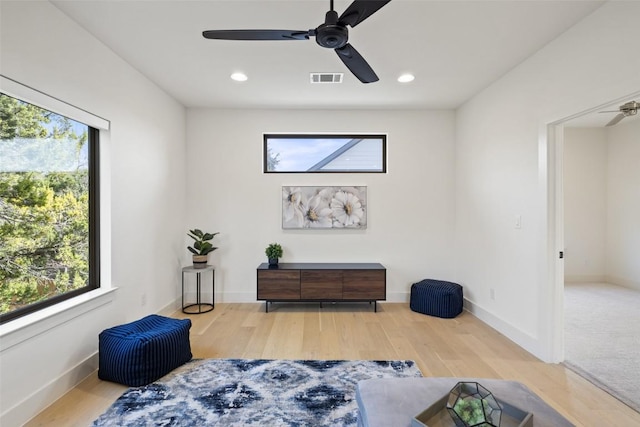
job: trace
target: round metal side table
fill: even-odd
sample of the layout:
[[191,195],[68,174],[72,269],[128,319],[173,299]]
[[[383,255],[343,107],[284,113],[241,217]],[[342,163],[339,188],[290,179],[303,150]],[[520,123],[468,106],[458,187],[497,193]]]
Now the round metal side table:
[[[192,266],[182,267],[182,312],[188,314],[199,314],[208,312],[213,310],[215,306],[215,267],[208,265],[201,268],[196,268]],[[196,302],[194,303],[189,302],[185,303],[185,273],[196,273]],[[211,272],[212,282],[211,302],[202,302],[202,290],[201,275],[205,272]]]

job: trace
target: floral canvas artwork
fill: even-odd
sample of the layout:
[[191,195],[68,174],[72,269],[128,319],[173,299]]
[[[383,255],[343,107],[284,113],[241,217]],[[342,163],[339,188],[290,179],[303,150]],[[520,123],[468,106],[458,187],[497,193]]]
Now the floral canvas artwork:
[[284,186],[282,190],[282,229],[364,229],[367,225],[367,199],[366,186],[337,186],[327,187],[305,186]]

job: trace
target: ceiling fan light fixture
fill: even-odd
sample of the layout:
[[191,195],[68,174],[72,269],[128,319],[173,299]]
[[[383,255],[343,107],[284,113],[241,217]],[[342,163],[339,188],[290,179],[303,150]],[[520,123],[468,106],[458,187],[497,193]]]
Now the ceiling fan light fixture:
[[319,46],[333,49],[343,63],[355,77],[363,83],[372,83],[380,80],[371,67],[358,51],[349,42],[349,33],[348,26],[353,28],[385,6],[390,0],[353,0],[346,10],[340,15],[335,11],[333,5],[334,1],[330,0],[330,9],[325,15],[325,21],[314,29],[304,30],[256,29],[206,30],[202,32],[203,38],[218,40],[245,40],[249,41],[258,40],[308,40],[313,37]]
[[414,75],[409,73],[405,73],[405,74],[400,75],[397,80],[398,82],[402,83],[406,83],[411,82],[416,79]]
[[248,76],[245,74],[241,72],[234,72],[230,77],[232,80],[240,82],[243,82],[248,80]]

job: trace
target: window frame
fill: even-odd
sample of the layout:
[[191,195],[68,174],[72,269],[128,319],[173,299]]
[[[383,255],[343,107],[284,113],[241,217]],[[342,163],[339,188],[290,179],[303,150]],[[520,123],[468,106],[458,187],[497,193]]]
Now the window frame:
[[[88,236],[89,242],[89,254],[88,259],[89,269],[88,282],[86,286],[30,304],[7,313],[0,314],[0,324],[5,324],[11,321],[39,311],[84,294],[101,288],[100,259],[100,155],[100,128],[93,126],[97,123],[101,128],[105,123],[108,130],[109,123],[103,119],[94,116],[96,120],[83,120],[89,113],[83,110],[79,110],[81,118],[74,118],[78,115],[66,113],[71,109],[78,108],[23,85],[24,89],[16,91],[6,90],[3,84],[2,94],[30,104],[81,123],[87,126],[88,170],[88,189],[89,193],[88,202],[89,230]],[[19,83],[2,76],[2,83],[11,83],[12,88],[21,89]],[[51,105],[63,105],[65,111],[47,106],[49,98]],[[24,92],[26,88],[26,94],[31,96],[23,96],[15,92]],[[40,101],[38,102],[31,101],[32,96]]]
[[[382,133],[370,134],[352,134],[342,133],[338,134],[314,133],[297,133],[291,134],[263,133],[263,173],[268,174],[278,174],[287,173],[296,174],[305,173],[314,174],[318,173],[322,174],[341,173],[375,173],[387,173],[387,135]],[[290,170],[284,171],[268,170],[268,141],[271,139],[307,139],[311,140],[316,139],[370,139],[381,140],[381,170],[368,169],[340,170],[333,170],[329,169],[325,170],[302,170],[298,171]]]

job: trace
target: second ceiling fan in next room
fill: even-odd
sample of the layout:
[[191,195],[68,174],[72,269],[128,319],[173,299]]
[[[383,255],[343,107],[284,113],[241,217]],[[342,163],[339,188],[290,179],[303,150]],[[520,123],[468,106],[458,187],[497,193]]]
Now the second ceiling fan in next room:
[[333,0],[330,0],[330,10],[326,13],[325,22],[316,28],[307,30],[249,29],[215,30],[203,31],[203,36],[208,39],[237,40],[307,40],[311,37],[315,37],[317,44],[326,48],[334,49],[342,61],[353,74],[363,83],[369,83],[379,81],[378,77],[368,63],[348,41],[349,30],[346,26],[354,27],[372,15],[392,0],[373,1],[363,0],[356,0],[339,16],[333,8]]
[[605,125],[608,126],[612,126],[616,124],[626,117],[635,116],[640,108],[640,103],[634,101],[630,101],[620,106],[618,110],[610,111],[602,111],[599,113],[618,113],[618,115],[613,118],[610,122]]

